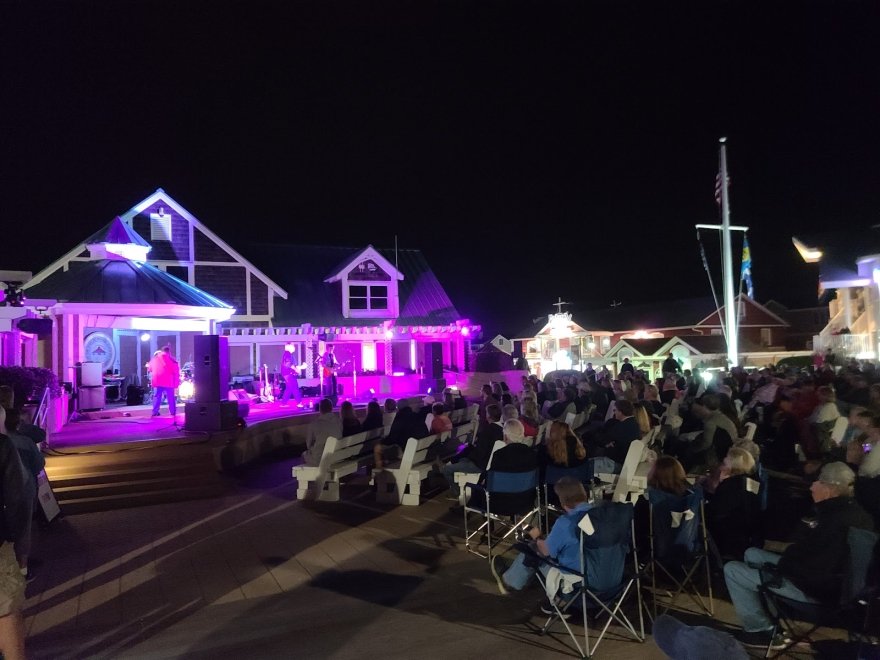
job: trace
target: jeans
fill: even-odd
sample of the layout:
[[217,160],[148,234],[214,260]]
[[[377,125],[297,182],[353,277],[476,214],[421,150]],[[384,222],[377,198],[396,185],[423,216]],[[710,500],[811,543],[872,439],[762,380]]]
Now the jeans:
[[158,415],[162,401],[163,395],[166,397],[168,404],[169,410],[172,415],[176,414],[176,399],[173,387],[155,387],[153,402],[153,407],[152,411],[154,415]]
[[456,496],[460,495],[460,489],[454,478],[454,472],[460,472],[474,474],[479,474],[484,471],[468,459],[464,458],[456,463],[449,463],[442,468],[442,474],[446,479],[450,486],[452,495]]
[[299,404],[303,398],[295,375],[287,375],[285,378],[285,389],[281,403],[286,405],[289,401],[291,395],[294,395],[295,401]]
[[550,569],[549,565],[545,563],[541,563],[538,569],[524,565],[526,554],[520,553],[508,569],[502,574],[502,579],[506,586],[514,590],[522,590],[528,583],[538,570],[545,578]]
[[[761,581],[759,569],[754,567],[769,564],[778,565],[781,555],[753,547],[746,550],[744,558],[745,562],[732,561],[724,565],[725,581],[738,617],[744,630],[748,632],[757,632],[770,631],[774,624],[765,611],[758,591]],[[807,595],[786,578],[782,578],[780,587],[770,589],[775,593],[790,599],[803,602],[817,602]]]

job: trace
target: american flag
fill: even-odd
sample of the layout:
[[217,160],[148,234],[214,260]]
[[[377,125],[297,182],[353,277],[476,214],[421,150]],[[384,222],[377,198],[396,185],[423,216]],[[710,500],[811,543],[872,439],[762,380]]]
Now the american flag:
[[[722,202],[722,175],[720,172],[716,175],[715,186],[715,198],[716,204],[720,206]],[[731,181],[729,175],[727,178],[727,185],[729,186]]]

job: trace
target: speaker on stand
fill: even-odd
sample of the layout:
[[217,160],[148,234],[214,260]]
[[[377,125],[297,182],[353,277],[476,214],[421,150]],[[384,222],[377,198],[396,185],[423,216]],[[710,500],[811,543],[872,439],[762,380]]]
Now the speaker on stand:
[[194,338],[194,401],[185,403],[185,427],[186,431],[210,432],[234,429],[238,423],[238,401],[228,401],[229,380],[228,337],[216,335],[199,335]]

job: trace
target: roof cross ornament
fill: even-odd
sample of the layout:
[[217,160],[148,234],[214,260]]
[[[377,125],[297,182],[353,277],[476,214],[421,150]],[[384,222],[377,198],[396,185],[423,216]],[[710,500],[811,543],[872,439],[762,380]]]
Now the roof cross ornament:
[[567,302],[563,302],[562,298],[558,296],[558,302],[552,304],[551,306],[553,306],[557,308],[557,314],[561,314],[562,312],[562,306],[566,305],[570,305],[572,303]]

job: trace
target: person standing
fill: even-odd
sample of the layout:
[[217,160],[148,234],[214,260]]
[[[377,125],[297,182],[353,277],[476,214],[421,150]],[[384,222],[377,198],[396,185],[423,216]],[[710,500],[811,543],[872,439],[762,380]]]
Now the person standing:
[[280,405],[284,406],[288,405],[291,396],[294,396],[298,409],[303,407],[301,390],[298,386],[297,375],[297,366],[294,359],[295,351],[295,346],[292,342],[285,345],[285,350],[281,362],[281,374],[285,383],[285,389]]
[[[0,434],[0,498],[2,502],[0,509],[0,652],[6,660],[25,660],[25,633],[21,613],[21,609],[24,602],[25,580],[15,555],[14,546],[22,537],[26,526],[28,511],[26,500],[25,471],[15,447],[9,437]],[[0,407],[0,421],[5,427],[5,411]]]
[[334,353],[335,347],[333,344],[328,344],[325,352],[321,359],[324,380],[329,391],[329,396],[336,397],[338,393],[337,384],[337,379],[336,375],[339,365]]
[[179,364],[171,354],[170,345],[165,345],[160,351],[156,351],[149,363],[148,368],[151,374],[151,383],[154,390],[152,416],[158,416],[163,396],[167,399],[170,414],[174,416],[176,412],[176,400],[175,389],[180,385],[180,369]]

